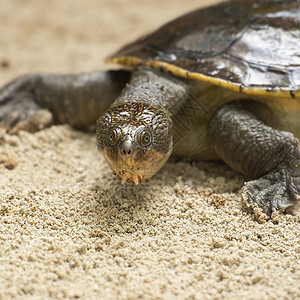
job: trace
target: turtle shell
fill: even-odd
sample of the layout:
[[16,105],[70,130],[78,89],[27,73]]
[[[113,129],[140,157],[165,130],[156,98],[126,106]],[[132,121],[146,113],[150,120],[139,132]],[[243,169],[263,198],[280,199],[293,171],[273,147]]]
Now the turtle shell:
[[171,73],[177,76],[204,81],[236,91],[253,95],[300,98],[300,0],[234,0],[191,12],[170,22],[156,31],[124,47],[109,58],[107,61],[132,66],[145,65]]

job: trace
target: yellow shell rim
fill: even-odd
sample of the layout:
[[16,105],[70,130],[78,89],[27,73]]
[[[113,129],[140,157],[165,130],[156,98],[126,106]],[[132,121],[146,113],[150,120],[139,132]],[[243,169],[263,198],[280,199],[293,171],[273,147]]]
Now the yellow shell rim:
[[169,72],[176,76],[207,82],[233,91],[255,96],[277,97],[282,98],[300,98],[300,90],[283,90],[277,89],[269,90],[261,88],[255,87],[242,87],[241,85],[232,83],[223,79],[213,77],[202,74],[201,73],[191,72],[184,69],[168,63],[161,61],[151,60],[144,62],[140,59],[136,57],[126,56],[122,56],[120,57],[115,57],[107,58],[105,62],[110,63],[118,64],[135,67],[143,65],[146,66],[161,70],[165,72]]

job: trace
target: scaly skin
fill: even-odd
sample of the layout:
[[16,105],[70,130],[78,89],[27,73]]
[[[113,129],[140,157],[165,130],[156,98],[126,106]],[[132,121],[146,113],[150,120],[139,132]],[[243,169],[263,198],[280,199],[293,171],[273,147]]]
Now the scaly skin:
[[215,150],[221,159],[232,168],[245,175],[250,181],[246,182],[243,191],[243,197],[249,201],[258,204],[269,217],[274,211],[283,210],[295,204],[296,200],[300,200],[300,150],[298,142],[291,133],[283,131],[279,131],[267,126],[260,121],[246,109],[244,108],[242,103],[234,103],[223,106],[215,113],[209,123],[208,129],[211,140]]

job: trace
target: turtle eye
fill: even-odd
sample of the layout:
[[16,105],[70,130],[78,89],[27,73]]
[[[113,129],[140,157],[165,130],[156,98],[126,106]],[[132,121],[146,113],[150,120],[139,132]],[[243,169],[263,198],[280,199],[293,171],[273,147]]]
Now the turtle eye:
[[149,132],[147,131],[143,131],[141,135],[141,137],[140,141],[142,146],[146,147],[150,145],[151,141],[151,136]]
[[108,142],[110,146],[112,146],[116,145],[118,138],[118,134],[116,129],[111,129],[108,134]]

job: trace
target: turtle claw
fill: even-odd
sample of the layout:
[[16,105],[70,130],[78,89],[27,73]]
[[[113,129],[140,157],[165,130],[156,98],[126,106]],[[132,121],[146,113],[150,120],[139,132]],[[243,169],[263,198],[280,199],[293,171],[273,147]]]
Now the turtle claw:
[[35,101],[32,89],[37,77],[32,75],[25,75],[8,84],[0,89],[0,127],[4,128],[8,132],[12,134],[16,134],[21,130],[25,130],[31,132],[37,131],[49,126],[53,123],[52,115],[48,110],[44,109],[38,104]]
[[295,164],[294,169],[291,173],[285,168],[277,172],[272,172],[256,180],[250,181],[246,183],[243,188],[242,196],[248,203],[256,205],[261,208],[266,215],[271,218],[273,213],[278,211],[283,212],[296,204],[297,200],[300,200],[300,183],[299,176],[294,176],[300,173],[300,164]]

